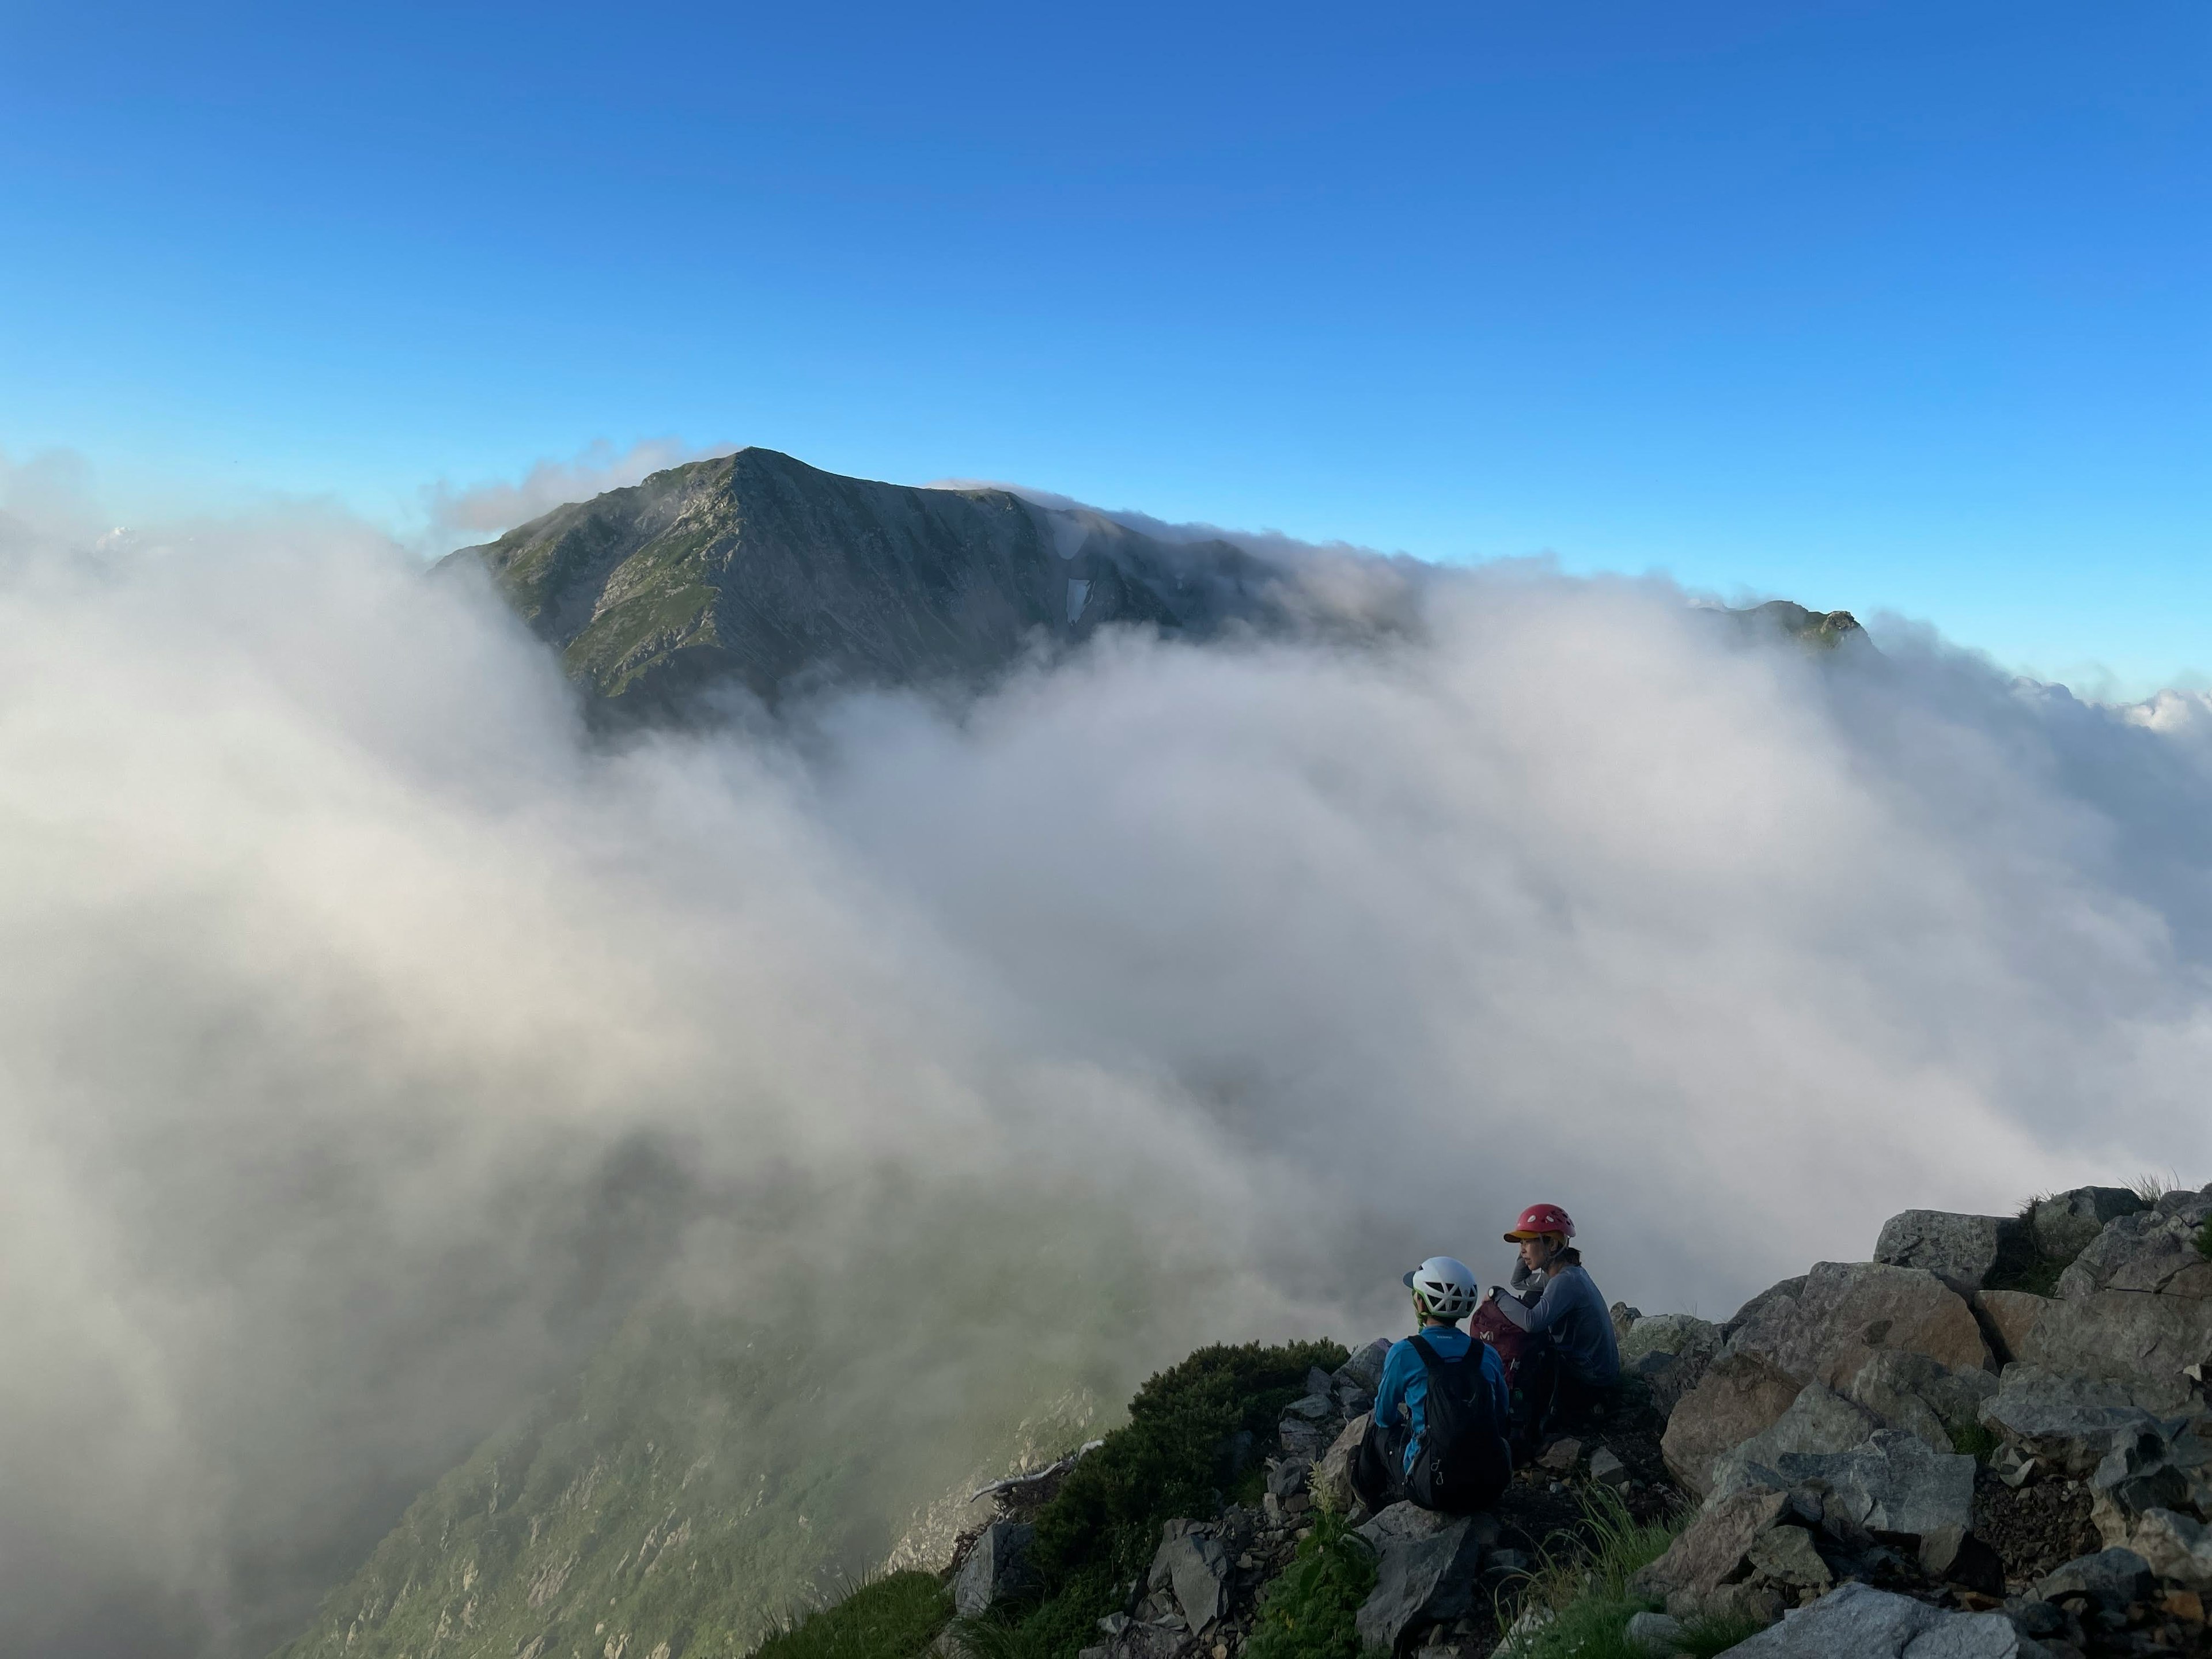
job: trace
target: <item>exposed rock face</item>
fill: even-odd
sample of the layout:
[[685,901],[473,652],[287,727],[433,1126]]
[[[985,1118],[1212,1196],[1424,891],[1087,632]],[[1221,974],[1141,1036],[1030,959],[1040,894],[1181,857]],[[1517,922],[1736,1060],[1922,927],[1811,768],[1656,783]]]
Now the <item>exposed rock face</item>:
[[977,1539],[954,1584],[953,1597],[956,1610],[963,1617],[978,1617],[993,1606],[1030,1588],[1035,1581],[1028,1563],[1028,1553],[1036,1535],[1033,1525],[1000,1519],[990,1523]]
[[1768,1530],[1782,1523],[1792,1507],[1786,1493],[1771,1487],[1738,1491],[1708,1503],[1675,1539],[1666,1553],[1640,1572],[1636,1583],[1643,1591],[1663,1595],[1685,1591],[1702,1597],[1743,1577],[1753,1545]]
[[2124,1384],[2057,1372],[2024,1363],[2008,1367],[1995,1394],[1979,1409],[1980,1422],[2036,1459],[2049,1472],[2069,1478],[2087,1479],[2109,1451],[2114,1432],[2154,1425],[2154,1419],[2140,1408]]
[[1845,1397],[1875,1414],[1887,1426],[1907,1430],[1939,1451],[1953,1449],[1955,1431],[1979,1423],[1979,1407],[1997,1391],[1999,1379],[1979,1369],[1954,1372],[1923,1355],[1902,1350],[1887,1350],[1873,1357],[1844,1389]]
[[1784,1453],[1776,1461],[1779,1477],[1793,1486],[1815,1482],[1826,1488],[1823,1526],[1841,1538],[1883,1533],[1917,1538],[1923,1569],[1939,1575],[1949,1566],[1972,1524],[1974,1460],[1966,1455],[1935,1452],[1912,1434],[1886,1429],[1850,1451],[1825,1454]]
[[2045,1577],[2035,1588],[2039,1598],[2057,1604],[2074,1598],[2101,1607],[2124,1608],[2129,1603],[2147,1599],[2152,1588],[2152,1573],[2143,1557],[2126,1549],[2109,1549],[2067,1563]]
[[1725,1453],[1765,1431],[1782,1416],[1804,1385],[1759,1354],[1727,1355],[1715,1361],[1699,1383],[1680,1401],[1669,1418],[1662,1446],[1667,1466],[1688,1490],[1702,1497],[1711,1490],[1713,1462]]
[[1970,1307],[1963,1297],[1928,1270],[1873,1264],[1818,1264],[1796,1295],[1771,1294],[1736,1326],[1725,1347],[1728,1354],[1757,1353],[1801,1382],[1820,1381],[1832,1388],[1842,1388],[1877,1352],[1893,1348],[1923,1354],[1952,1370],[1987,1367],[1991,1356]]
[[1854,1582],[1842,1586],[1808,1607],[1786,1612],[1781,1622],[1729,1650],[1742,1659],[2021,1659],[2040,1652],[2002,1614],[1954,1613]]
[[2085,1187],[2038,1201],[2028,1218],[2035,1246],[2041,1255],[2054,1261],[2069,1261],[2095,1239],[2109,1221],[2148,1208],[2137,1194],[2125,1188]]
[[1882,1229],[1874,1255],[1877,1263],[1929,1270],[1960,1290],[1978,1289],[2002,1261],[2023,1255],[2032,1248],[2027,1224],[2022,1219],[1912,1209],[1891,1218]]
[[1711,1464],[1711,1492],[1715,1499],[1753,1486],[1780,1489],[1790,1484],[1776,1472],[1785,1454],[1842,1453],[1859,1445],[1884,1425],[1879,1418],[1817,1382],[1807,1384],[1780,1417],[1765,1430],[1716,1458]]
[[2162,1215],[2141,1211],[2116,1218],[2090,1243],[2061,1275],[2057,1287],[2061,1298],[2076,1299],[2106,1291],[2126,1291],[2198,1299],[2212,1298],[2212,1264],[2196,1248],[2197,1224],[2182,1213]]
[[2162,1411],[2185,1409],[2193,1394],[2184,1370],[2212,1359],[2212,1298],[2115,1289],[2051,1302],[2016,1351],[2017,1358],[2050,1370],[2125,1382],[2144,1407]]
[[1401,1636],[1413,1624],[1442,1622],[1462,1616],[1471,1609],[1483,1551],[1482,1534],[1473,1519],[1436,1517],[1432,1527],[1425,1514],[1419,1531],[1378,1528],[1373,1536],[1378,1540],[1377,1584],[1356,1614],[1356,1626],[1363,1648],[1395,1649]]
[[1313,1468],[1308,1483],[1313,1499],[1323,1508],[1340,1513],[1348,1513],[1358,1501],[1352,1478],[1352,1464],[1371,1419],[1364,1413],[1348,1423]]
[[1982,1290],[1974,1298],[1974,1304],[2003,1345],[2005,1358],[2019,1358],[2023,1346],[2046,1310],[2051,1305],[2051,1298],[2027,1291]]
[[1200,1632],[1227,1612],[1231,1568],[1229,1555],[1211,1528],[1186,1521],[1170,1521],[1164,1526],[1163,1541],[1152,1564],[1146,1587],[1154,1592],[1170,1589],[1191,1632]]

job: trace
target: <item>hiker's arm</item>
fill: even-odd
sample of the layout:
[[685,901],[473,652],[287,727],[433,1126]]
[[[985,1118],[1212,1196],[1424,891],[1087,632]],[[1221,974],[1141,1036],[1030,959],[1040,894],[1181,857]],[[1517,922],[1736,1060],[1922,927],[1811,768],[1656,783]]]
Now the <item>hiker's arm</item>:
[[1498,1311],[1522,1331],[1532,1331],[1539,1328],[1534,1322],[1535,1316],[1528,1305],[1520,1297],[1507,1291],[1501,1291],[1491,1298]]
[[1399,1349],[1395,1346],[1387,1358],[1377,1388],[1372,1412],[1372,1420],[1377,1427],[1384,1430],[1395,1425],[1402,1402],[1406,1378],[1404,1368],[1399,1363]]

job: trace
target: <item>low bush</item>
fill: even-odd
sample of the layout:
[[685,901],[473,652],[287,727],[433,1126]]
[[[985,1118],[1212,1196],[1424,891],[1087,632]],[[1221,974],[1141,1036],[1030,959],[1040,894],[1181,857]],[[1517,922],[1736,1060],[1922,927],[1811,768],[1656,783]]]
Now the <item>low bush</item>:
[[1960,1423],[1949,1425],[1948,1433],[1954,1452],[1973,1457],[1979,1462],[1986,1463],[1997,1449],[2000,1443],[1998,1437],[1984,1425],[1976,1423]]
[[1335,1370],[1349,1357],[1340,1344],[1323,1340],[1278,1346],[1212,1346],[1148,1380],[1132,1401],[1127,1425],[1108,1434],[1099,1448],[1079,1462],[1039,1516],[1030,1559],[1042,1586],[1036,1599],[960,1626],[961,1638],[986,1659],[1068,1659],[1096,1639],[1097,1620],[1116,1608],[1133,1582],[1148,1570],[1167,1519],[1210,1517],[1225,1498],[1258,1499],[1264,1454],[1272,1448],[1281,1412],[1304,1394],[1310,1369]]
[[833,1605],[809,1613],[768,1638],[754,1651],[753,1659],[917,1659],[951,1619],[951,1591],[931,1574],[905,1571],[864,1584]]
[[1244,1653],[1247,1659],[1357,1659],[1361,1649],[1354,1621],[1357,1612],[1376,1584],[1377,1571],[1374,1551],[1342,1516],[1323,1513],[1317,1516],[1311,1534],[1299,1545],[1295,1562],[1267,1589]]
[[2199,1253],[2209,1261],[2212,1261],[2212,1218],[2209,1218],[2198,1230],[2196,1238],[2196,1246]]

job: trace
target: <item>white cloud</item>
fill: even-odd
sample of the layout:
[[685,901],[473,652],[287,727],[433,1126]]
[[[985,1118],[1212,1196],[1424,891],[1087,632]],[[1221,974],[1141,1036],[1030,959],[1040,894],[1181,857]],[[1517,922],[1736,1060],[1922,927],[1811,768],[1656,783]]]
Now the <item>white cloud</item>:
[[[1743,641],[1660,582],[1577,582],[1523,567],[1424,582],[1426,628],[1382,649],[1283,645],[1194,650],[1113,636],[1056,672],[1021,676],[960,719],[882,696],[823,704],[803,747],[726,735],[588,746],[551,661],[472,584],[434,580],[357,526],[291,520],[143,534],[94,561],[26,546],[0,585],[0,1319],[15,1339],[0,1423],[0,1589],[27,1651],[221,1650],[319,1573],[589,1332],[595,1313],[661,1272],[727,1194],[767,1188],[828,1195],[773,1260],[825,1259],[935,1217],[959,1234],[994,1224],[975,1191],[1052,1191],[1061,1235],[993,1238],[1012,1297],[1033,1246],[1153,1287],[1097,1362],[1126,1379],[1203,1337],[1387,1328],[1403,1262],[1442,1249],[1502,1269],[1501,1221],[1537,1196],[1568,1204],[1608,1294],[1711,1313],[1817,1257],[1863,1256],[1886,1213],[1911,1205],[2002,1207],[2028,1189],[2168,1167],[2212,1176],[2199,1083],[2212,1056],[2212,859],[2201,842],[2212,770],[2200,715],[2101,708],[2003,678],[1901,627],[1883,656],[1823,660]],[[627,1179],[663,1183],[644,1206],[608,1198]]]
[[424,489],[425,505],[434,532],[450,542],[452,532],[492,535],[532,520],[556,507],[636,483],[653,471],[732,452],[736,446],[693,447],[672,437],[641,440],[619,452],[605,439],[595,440],[568,461],[538,460],[518,483],[495,480],[459,488],[442,478]]

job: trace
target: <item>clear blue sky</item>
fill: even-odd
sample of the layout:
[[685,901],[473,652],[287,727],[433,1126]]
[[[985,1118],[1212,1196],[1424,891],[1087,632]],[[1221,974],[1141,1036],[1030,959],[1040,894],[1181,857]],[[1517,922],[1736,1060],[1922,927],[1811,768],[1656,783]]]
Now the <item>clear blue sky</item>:
[[2212,13],[2205,0],[1929,4],[1719,1],[1097,6],[33,5],[0,3],[0,451],[78,450],[110,494],[325,492],[404,527],[428,480],[507,477],[599,438],[765,443],[837,470],[916,482],[954,475],[1018,480],[1109,505],[1456,558],[1553,550],[1570,568],[1666,568],[1696,586],[1923,616],[2008,662],[2086,681],[2100,664],[2129,689],[2212,672]]

